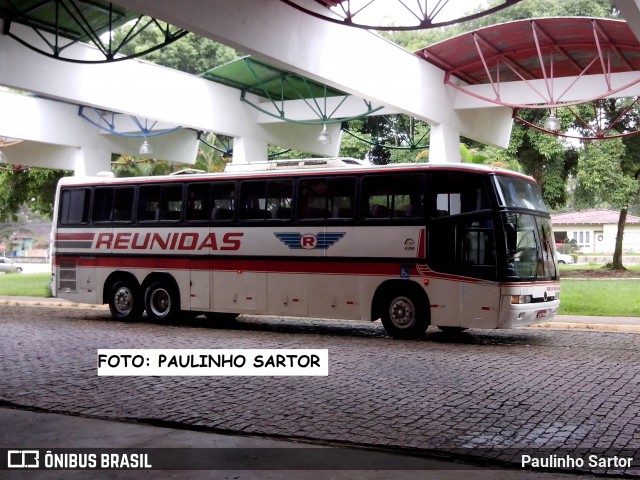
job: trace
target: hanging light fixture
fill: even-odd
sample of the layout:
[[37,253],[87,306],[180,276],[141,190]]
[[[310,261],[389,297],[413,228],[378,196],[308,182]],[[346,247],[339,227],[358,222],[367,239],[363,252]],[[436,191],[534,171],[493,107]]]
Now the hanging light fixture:
[[545,129],[550,131],[555,132],[559,131],[561,126],[560,122],[556,116],[552,113],[550,111],[550,114],[545,121],[543,125]]
[[318,136],[317,139],[318,142],[325,145],[331,143],[332,141],[330,134],[328,133],[326,128],[326,124],[323,124],[323,129]]
[[152,150],[151,146],[146,137],[145,137],[143,142],[140,148],[139,153],[144,155],[147,154],[152,154],[153,152],[153,148]]

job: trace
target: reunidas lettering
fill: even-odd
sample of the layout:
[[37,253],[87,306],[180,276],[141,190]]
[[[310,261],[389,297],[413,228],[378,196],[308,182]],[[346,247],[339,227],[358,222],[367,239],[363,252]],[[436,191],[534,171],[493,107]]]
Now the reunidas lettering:
[[204,250],[221,251],[236,251],[240,249],[243,232],[230,232],[220,236],[213,232],[204,235],[194,232],[170,232],[166,233],[150,232],[124,232],[112,233],[104,232],[98,234],[93,248],[97,250],[158,250],[200,251]]

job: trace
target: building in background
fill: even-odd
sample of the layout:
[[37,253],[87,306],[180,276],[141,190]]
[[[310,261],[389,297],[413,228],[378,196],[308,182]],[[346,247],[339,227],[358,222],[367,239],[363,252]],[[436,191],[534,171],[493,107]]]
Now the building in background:
[[[619,211],[604,209],[591,209],[583,211],[557,214],[551,216],[557,245],[573,240],[581,253],[610,253],[614,252]],[[640,253],[640,217],[632,215],[627,215],[623,244],[623,253]]]

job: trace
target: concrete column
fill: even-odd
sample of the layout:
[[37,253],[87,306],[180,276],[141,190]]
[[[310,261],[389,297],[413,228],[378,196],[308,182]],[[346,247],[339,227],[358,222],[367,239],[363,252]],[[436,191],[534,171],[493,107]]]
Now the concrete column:
[[454,127],[440,123],[431,126],[429,157],[429,162],[440,163],[457,163],[461,162],[460,147],[460,131]]
[[268,161],[268,156],[267,143],[264,141],[252,139],[245,137],[234,137],[232,164],[244,164]]
[[76,148],[74,159],[74,168],[75,176],[91,176],[95,175],[99,172],[106,171],[111,171],[111,152],[83,147],[83,148]]

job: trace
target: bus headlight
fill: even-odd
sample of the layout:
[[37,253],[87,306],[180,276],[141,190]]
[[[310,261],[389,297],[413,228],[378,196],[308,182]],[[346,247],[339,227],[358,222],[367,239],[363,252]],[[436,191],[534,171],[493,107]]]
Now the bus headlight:
[[532,297],[531,295],[512,295],[511,298],[511,304],[526,304],[531,303]]

